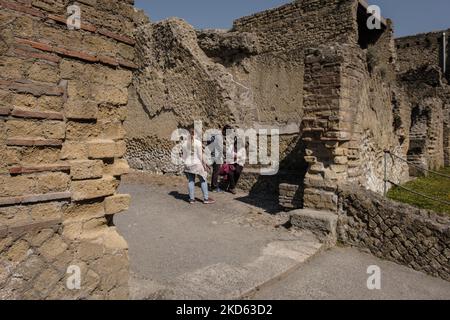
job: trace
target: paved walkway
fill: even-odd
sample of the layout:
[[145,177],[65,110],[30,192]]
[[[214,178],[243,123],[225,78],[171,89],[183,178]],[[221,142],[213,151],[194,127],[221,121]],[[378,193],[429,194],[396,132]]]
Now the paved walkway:
[[[132,194],[133,200],[129,212],[115,217],[115,223],[129,243],[131,266],[135,278],[132,283],[134,298],[158,298],[207,299],[240,298],[269,281],[286,274],[318,252],[322,247],[315,237],[306,233],[289,231],[282,226],[288,221],[288,214],[276,216],[266,213],[264,209],[251,205],[245,195],[213,194],[218,204],[205,205],[200,202],[192,206],[186,201],[185,180],[171,180],[156,177],[141,183],[124,183],[121,192]],[[259,205],[269,209],[261,199]]]
[[[384,300],[397,299],[405,300],[410,299],[450,299],[450,282],[435,278],[394,263],[379,259],[373,255],[367,254],[353,248],[335,248],[314,257],[289,276],[252,296],[253,299],[285,299],[289,300],[310,299],[358,299],[369,300],[380,299]],[[381,270],[381,290],[368,290],[367,285],[367,267],[377,265]]]
[[[312,235],[286,229],[283,225],[288,221],[288,214],[272,215],[271,201],[248,199],[245,195],[215,194],[217,204],[209,206],[199,203],[192,205],[186,202],[186,187],[184,179],[151,176],[144,179],[127,179],[122,186],[122,192],[131,194],[133,201],[129,211],[115,217],[115,223],[129,243],[131,267],[134,276],[131,281],[132,295],[134,299],[226,299],[248,297],[275,299],[344,298],[414,298],[416,292],[421,297],[429,293],[434,297],[449,298],[450,287],[449,283],[417,273],[407,268],[381,261],[352,249],[338,249],[322,252],[324,248]],[[402,287],[384,282],[383,293],[376,295],[365,288],[367,266],[374,262],[385,267],[386,279],[399,279]]]

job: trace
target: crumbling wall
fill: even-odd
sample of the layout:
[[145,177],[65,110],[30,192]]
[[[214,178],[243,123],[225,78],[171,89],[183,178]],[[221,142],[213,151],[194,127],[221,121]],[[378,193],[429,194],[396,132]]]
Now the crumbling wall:
[[[63,0],[0,1],[0,23],[2,27],[0,46],[0,148],[2,155],[0,162],[0,299],[111,299],[128,297],[128,263],[127,244],[113,225],[113,215],[126,209],[130,200],[129,196],[116,194],[121,175],[127,172],[129,166],[123,159],[125,148],[123,122],[125,118],[128,99],[127,87],[131,84],[134,55],[134,42],[133,1],[78,1],[82,17],[81,30],[69,30],[66,24],[66,14],[70,1]],[[71,291],[65,282],[80,271],[81,287]]]
[[227,123],[243,127],[253,127],[255,123],[282,127],[291,124],[299,125],[303,116],[304,47],[308,44],[324,43],[330,40],[357,41],[356,1],[320,0],[295,1],[285,6],[236,20],[231,31],[215,30],[195,30],[190,26],[177,18],[153,24],[147,21],[139,29],[137,39],[140,70],[136,73],[129,106],[130,116],[127,125],[129,150],[127,157],[133,168],[163,173],[176,172],[180,169],[170,165],[170,151],[173,144],[169,141],[171,132],[179,127],[190,125],[196,120],[202,120],[206,127],[222,128]]
[[357,42],[357,33],[356,16],[357,2],[353,1],[315,0],[295,1],[286,5],[236,20],[233,25],[232,32],[237,33],[250,33],[257,37],[258,49],[258,55],[231,55],[221,61],[239,81],[246,84],[254,93],[255,99],[259,112],[259,122],[273,124],[301,123],[304,115],[303,107],[304,67],[304,52],[305,48],[335,41],[344,43]]
[[450,91],[449,89],[445,95],[444,94],[444,98],[443,119],[444,117],[443,126],[443,135],[444,151],[443,149],[444,157],[444,165],[446,166],[450,166]]
[[[406,154],[408,139],[402,135],[403,129],[409,125],[407,111],[408,105],[401,99],[403,92],[393,84],[389,85],[378,73],[369,73],[367,63],[367,51],[351,45],[333,44],[307,50],[305,61],[305,78],[309,79],[305,84],[305,116],[303,120],[303,138],[306,144],[306,159],[310,164],[305,181],[305,206],[336,211],[337,202],[336,189],[341,184],[349,181],[380,193],[384,185],[384,150],[391,150],[398,154]],[[403,181],[408,177],[407,164],[392,160],[388,166],[389,178],[397,182]],[[400,126],[395,120],[399,117]]]
[[354,187],[340,187],[339,196],[339,209],[338,238],[341,243],[367,249],[378,257],[390,260],[443,279],[450,281],[450,217],[423,210],[390,200],[372,192]]
[[221,128],[228,123],[251,123],[257,115],[252,94],[247,87],[236,81],[224,67],[208,58],[198,45],[196,31],[182,19],[171,19],[154,24],[146,23],[139,28],[137,34],[137,50],[141,68],[135,75],[133,87],[135,91],[129,107],[131,112],[127,125],[130,151],[127,157],[136,169],[148,169],[158,172],[177,172],[178,168],[171,166],[170,152],[173,145],[170,140],[172,132],[177,128],[191,126],[196,120],[203,121],[204,128]]
[[[196,120],[202,120],[207,128],[214,127],[219,128],[228,123],[245,128],[249,127],[270,126],[281,128],[295,125],[300,128],[299,139],[282,136],[282,144],[289,140],[296,146],[281,148],[281,172],[287,172],[294,162],[297,181],[284,181],[278,177],[274,180],[283,184],[279,199],[290,206],[294,203],[324,209],[335,210],[337,205],[336,188],[342,182],[352,182],[381,193],[384,188],[384,150],[406,159],[410,144],[411,110],[416,103],[406,82],[422,74],[421,83],[428,81],[431,87],[439,87],[440,93],[428,94],[432,89],[421,86],[416,100],[423,104],[423,97],[438,98],[431,103],[438,110],[439,99],[444,102],[445,88],[438,71],[432,65],[429,73],[412,70],[397,75],[411,58],[397,54],[391,21],[382,19],[381,30],[368,30],[367,25],[367,3],[354,0],[302,0],[236,20],[231,30],[195,30],[183,21],[171,19],[156,24],[144,23],[140,28],[138,39],[140,71],[136,73],[130,101],[131,118],[127,125],[130,133],[128,137],[129,151],[127,157],[134,168],[164,173],[180,171],[170,162],[170,151],[174,144],[169,139],[173,129],[190,125]],[[446,129],[440,125],[427,131],[427,161],[436,166],[445,158]],[[394,157],[388,157],[387,162],[388,179],[398,183],[408,179],[408,165]],[[258,182],[267,187],[267,181],[252,173],[248,181],[244,173],[242,183],[247,188],[258,190]],[[445,122],[449,116],[435,111],[434,123]],[[295,160],[295,155],[309,162],[309,167],[301,160]],[[304,201],[297,200],[304,193]]]
[[[408,159],[412,164],[409,172],[414,176],[423,175],[424,171],[418,168],[430,169],[434,170],[448,164],[448,149],[449,133],[447,128],[448,120],[450,116],[447,107],[450,88],[444,75],[443,37],[444,32],[449,36],[449,30],[446,31],[428,33],[396,39],[396,44],[399,60],[399,80],[407,89],[409,98],[412,104],[411,123],[410,133],[411,137],[411,146],[408,152]],[[447,59],[447,71],[450,64],[450,59]],[[450,52],[448,47],[447,57]]]
[[357,31],[356,19],[357,1],[347,0],[343,1],[339,0],[298,0],[280,7],[268,10],[236,20],[233,25],[232,31],[247,32],[255,33],[258,37],[261,49],[261,53],[270,52],[283,52],[295,49],[308,47],[312,45],[318,45],[330,42],[339,42],[344,43],[353,42],[357,42]]
[[411,116],[412,120],[410,135],[411,142],[408,152],[408,160],[413,164],[410,168],[410,172],[411,176],[420,176],[426,174],[421,168],[434,170],[441,168],[444,164],[444,126],[442,100],[434,98],[428,98],[423,101],[421,105],[417,105],[413,108]]
[[[427,33],[404,37],[396,39],[396,46],[398,54],[398,59],[400,70],[400,74],[411,70],[420,69],[427,66],[437,66],[442,67],[443,63],[443,34],[445,31],[449,40],[450,38],[450,29],[442,31]],[[447,61],[447,65],[450,66],[450,61]],[[448,53],[450,53],[450,47],[448,47]]]

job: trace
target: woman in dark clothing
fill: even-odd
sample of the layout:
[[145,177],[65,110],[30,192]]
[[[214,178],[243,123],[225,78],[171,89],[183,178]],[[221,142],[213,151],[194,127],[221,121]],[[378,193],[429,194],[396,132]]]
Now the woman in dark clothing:
[[[219,179],[221,168],[224,162],[222,157],[221,161],[216,162],[212,164],[213,170],[212,175],[211,186],[211,190],[214,192],[222,192],[222,191],[219,186]],[[222,130],[223,142],[224,146],[223,147],[225,148],[226,139],[227,133],[228,130],[232,130],[232,128],[230,125],[226,125]],[[215,137],[214,136],[210,143],[214,142]]]
[[228,179],[229,183],[228,187],[228,191],[232,193],[232,194],[236,194],[236,187],[243,171],[246,159],[246,150],[243,146],[238,150],[238,141],[235,137],[234,145],[227,150],[227,159],[233,159],[233,162],[229,164],[231,164],[231,169],[228,173]]

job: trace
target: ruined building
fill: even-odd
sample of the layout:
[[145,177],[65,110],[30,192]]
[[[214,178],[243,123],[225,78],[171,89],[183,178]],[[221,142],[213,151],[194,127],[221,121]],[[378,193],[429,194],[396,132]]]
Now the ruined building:
[[[407,156],[410,161],[421,167],[433,169],[441,167],[443,164],[450,165],[450,144],[449,140],[450,134],[449,120],[450,106],[450,93],[448,83],[450,79],[450,64],[448,40],[450,36],[450,29],[439,32],[435,32],[397,39],[396,43],[399,60],[399,79],[406,88],[411,104],[411,114],[410,145]],[[414,176],[420,173],[412,166],[410,172]]]
[[[334,210],[337,202],[335,190],[340,182],[356,183],[376,192],[382,192],[384,187],[384,149],[425,168],[435,169],[444,165],[444,158],[448,159],[448,87],[443,76],[440,58],[442,33],[425,36],[420,40],[393,39],[392,22],[383,19],[380,30],[367,28],[367,4],[362,1],[302,0],[234,21],[232,30],[196,30],[181,19],[171,19],[156,23],[142,19],[136,32],[138,68],[130,91],[129,116],[126,123],[128,151],[127,158],[133,169],[175,174],[179,169],[171,163],[170,152],[174,144],[169,140],[174,129],[191,125],[196,120],[202,120],[207,128],[221,128],[226,122],[242,128],[279,128],[281,136],[281,169],[276,177],[263,177],[248,169],[241,187],[259,191],[269,188],[280,193],[280,203],[287,208],[302,206]],[[391,156],[388,166],[389,179],[397,183],[406,181],[416,171],[405,163]],[[427,52],[418,46],[428,46]]]
[[[248,168],[241,185],[250,191],[271,191],[279,196],[280,205],[288,209],[306,207],[338,212],[338,205],[354,215],[341,231],[345,243],[367,246],[376,254],[449,280],[447,233],[448,222],[425,217],[409,219],[408,223],[421,232],[423,224],[427,224],[426,236],[436,242],[436,256],[417,240],[418,254],[412,254],[395,242],[395,250],[384,250],[389,237],[365,232],[368,223],[354,224],[358,214],[370,214],[381,205],[377,199],[364,209],[352,209],[353,203],[362,204],[365,197],[348,195],[339,201],[339,186],[347,183],[380,193],[384,186],[384,150],[432,170],[450,162],[450,120],[449,59],[445,60],[443,31],[394,40],[391,21],[381,20],[381,29],[369,30],[367,26],[367,4],[361,0],[300,0],[235,21],[232,30],[197,30],[182,20],[176,18],[154,23],[133,8],[133,0],[78,0],[82,15],[81,30],[69,30],[66,25],[68,0],[0,0],[0,181],[0,298],[126,298],[128,294],[128,267],[127,244],[114,228],[113,215],[127,209],[130,196],[117,194],[121,176],[129,171],[128,162],[133,169],[174,174],[180,171],[171,161],[171,134],[176,128],[188,126],[200,119],[207,128],[220,128],[227,123],[243,128],[280,128],[281,171],[275,176],[259,176],[257,168]],[[387,173],[391,181],[402,182],[419,173],[413,166],[389,156]],[[79,267],[83,276],[82,290],[69,290],[67,284],[70,266]],[[386,204],[386,215],[400,208]],[[395,234],[404,235],[401,225]]]

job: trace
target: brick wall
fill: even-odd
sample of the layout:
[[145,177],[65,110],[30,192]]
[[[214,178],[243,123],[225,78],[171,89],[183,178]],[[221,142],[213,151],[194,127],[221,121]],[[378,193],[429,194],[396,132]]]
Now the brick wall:
[[[383,189],[384,170],[383,150],[389,150],[399,155],[405,155],[409,144],[406,133],[409,127],[409,119],[410,115],[404,91],[395,84],[384,79],[379,71],[369,72],[367,64],[367,51],[351,45],[332,44],[306,50],[305,61],[305,98],[304,105],[305,115],[302,126],[303,136],[306,146],[306,161],[310,164],[305,178],[304,205],[308,207],[335,211],[337,207],[337,199],[336,190],[341,183],[351,182],[381,193]],[[406,164],[391,158],[387,166],[390,179],[396,182],[406,181],[408,175],[408,169]]]
[[342,42],[357,42],[356,6],[358,2],[351,0],[303,0],[293,2],[283,6],[238,19],[234,22],[233,31],[248,32],[255,32],[258,36],[261,48],[261,52],[274,51],[286,51],[290,49],[306,47],[326,43],[331,41]]
[[378,257],[408,266],[422,272],[450,281],[450,218],[446,215],[441,215],[390,200],[367,190],[347,186],[340,189],[339,194],[339,211],[338,234],[339,241],[344,244],[368,249]]
[[[128,297],[128,265],[127,244],[113,226],[113,215],[126,209],[130,200],[129,196],[116,194],[121,175],[127,173],[128,165],[122,158],[125,152],[123,124],[134,62],[134,42],[133,1],[82,0],[78,2],[81,9],[81,30],[70,31],[66,24],[66,9],[70,2],[65,0],[35,0],[5,1],[0,2],[0,23],[2,30],[0,45],[0,151],[2,155],[0,162],[0,299],[90,298],[101,299]],[[77,265],[81,270],[81,290],[68,290],[66,284],[68,266]]]

